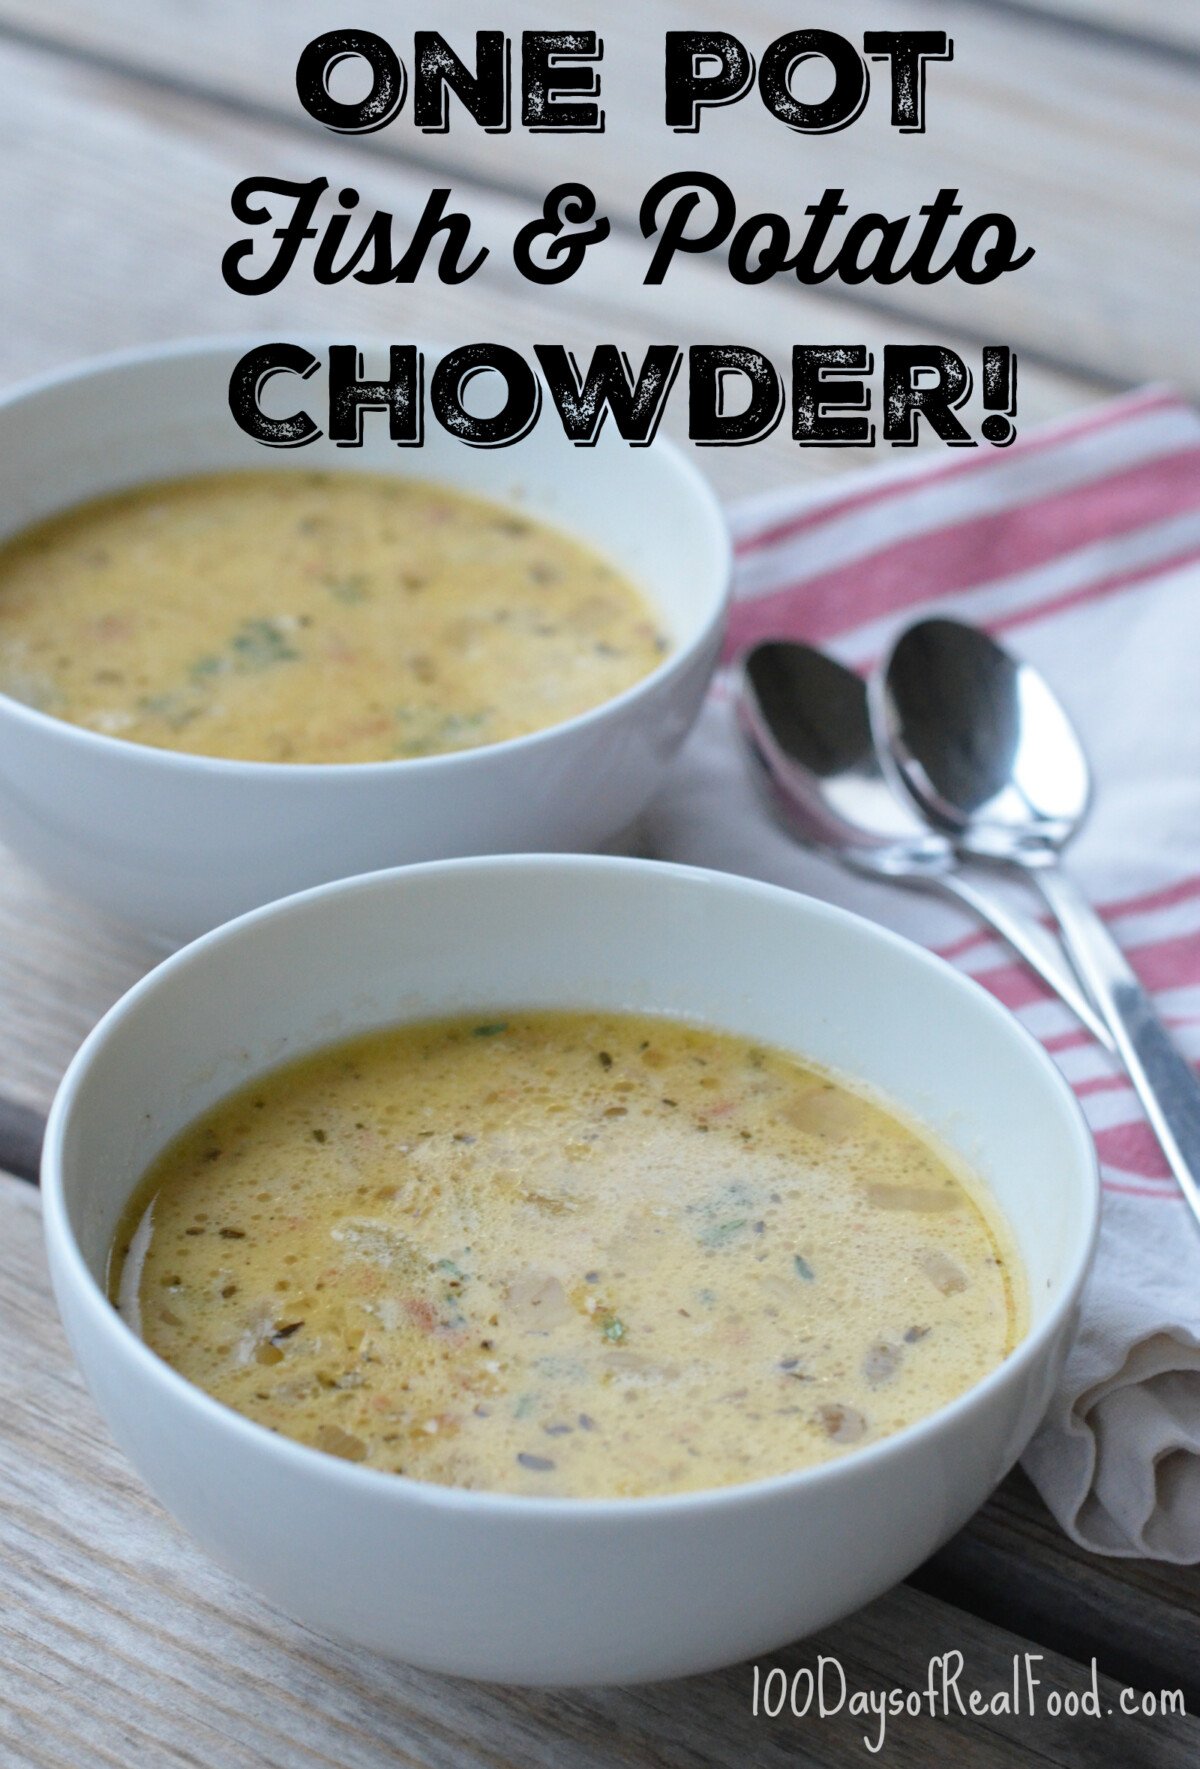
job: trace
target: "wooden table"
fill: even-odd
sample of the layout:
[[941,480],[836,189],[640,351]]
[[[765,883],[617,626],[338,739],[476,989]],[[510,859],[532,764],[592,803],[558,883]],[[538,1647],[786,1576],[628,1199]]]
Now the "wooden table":
[[[0,375],[6,382],[91,351],[205,330],[562,342],[585,352],[597,341],[743,341],[785,361],[792,342],[939,340],[964,349],[1008,341],[1020,353],[1022,425],[1153,377],[1200,392],[1195,263],[1184,273],[1200,217],[1200,14],[1185,0],[857,1],[804,18],[855,35],[865,28],[947,28],[957,59],[931,71],[926,135],[897,137],[879,103],[841,135],[800,140],[749,107],[710,117],[700,137],[669,137],[659,121],[659,47],[665,27],[735,28],[756,51],[798,19],[782,0],[576,8],[569,22],[602,29],[610,126],[603,138],[417,134],[407,120],[356,142],[328,136],[299,112],[291,77],[298,48],[347,14],[315,0],[0,0],[5,267]],[[66,1060],[94,1020],[158,955],[139,935],[103,925],[3,856],[0,872],[0,1168],[0,1439],[0,1764],[243,1765],[831,1765],[869,1760],[857,1719],[753,1719],[749,1666],[675,1685],[597,1693],[533,1694],[453,1683],[343,1651],[281,1618],[194,1553],[113,1449],[69,1361],[46,1285],[33,1180],[42,1118]],[[772,1656],[788,1672],[833,1653],[860,1687],[913,1686],[931,1655],[959,1649],[978,1688],[1008,1686],[1014,1653],[1040,1652],[1043,1689],[1082,1687],[1097,1656],[1103,1705],[1116,1707],[1118,1686],[1184,1690],[1188,1717],[905,1719],[889,1723],[888,1759],[902,1763],[1182,1765],[1200,1760],[1200,1583],[1193,1572],[1092,1558],[1067,1543],[1023,1478],[1014,1475],[961,1535],[902,1587],[818,1639]],[[249,304],[224,288],[218,261],[237,230],[227,209],[232,184],[250,172],[337,177],[410,223],[433,182],[450,183],[486,240],[503,245],[558,177],[586,175],[615,223],[606,257],[558,290],[532,290],[497,251],[486,275],[450,291],[425,278],[407,289],[318,288],[301,276]],[[1027,270],[987,287],[737,288],[716,259],[698,258],[647,290],[637,202],[653,177],[688,164],[722,172],[750,208],[798,215],[826,184],[843,184],[859,207],[904,213],[945,184],[960,187],[971,209],[1008,210],[1038,255]],[[753,449],[708,451],[703,463],[726,494],[884,462],[888,452],[799,451],[780,433]],[[559,12],[534,0],[407,9],[362,0],[352,17],[409,50],[413,23],[466,40],[477,25],[561,28]]]

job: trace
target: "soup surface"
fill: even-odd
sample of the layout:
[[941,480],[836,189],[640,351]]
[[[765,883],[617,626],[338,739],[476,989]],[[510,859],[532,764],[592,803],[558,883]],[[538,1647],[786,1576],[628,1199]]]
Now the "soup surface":
[[80,507],[25,532],[0,550],[0,691],[65,720],[142,744],[221,757],[278,762],[359,762],[418,756],[492,743],[560,722],[614,697],[655,668],[668,646],[641,594],[606,561],[566,535],[520,513],[440,485],[372,474],[247,471],[154,484]]
[[128,1321],[165,1360],[212,1395],[270,1428],[353,1461],[446,1485],[545,1495],[646,1495],[745,1481],[821,1462],[891,1433],[946,1403],[1003,1360],[1021,1330],[1019,1279],[978,1199],[927,1142],[876,1105],[782,1053],[675,1021],[628,1016],[522,1012],[508,1017],[421,1024],[344,1044],[274,1073],[212,1110],[163,1153],[134,1199],[113,1250],[111,1294]]

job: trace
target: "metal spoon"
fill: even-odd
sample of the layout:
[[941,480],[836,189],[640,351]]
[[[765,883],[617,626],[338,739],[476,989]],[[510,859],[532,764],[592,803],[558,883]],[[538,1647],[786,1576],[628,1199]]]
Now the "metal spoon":
[[1111,1037],[1063,960],[1057,942],[1034,921],[1024,921],[959,874],[961,863],[952,843],[923,824],[887,784],[873,746],[864,681],[826,655],[803,644],[781,641],[759,644],[744,658],[738,704],[739,724],[775,810],[802,842],[873,879],[937,890],[960,901],[1004,939],[1066,1003],[1102,1043],[1111,1048]]
[[1017,864],[1033,878],[1059,924],[1069,956],[1111,1029],[1116,1047],[1187,1201],[1200,1220],[1200,1080],[1171,1040],[1121,950],[1080,890],[1060,867],[1060,851],[1078,829],[1090,804],[1090,777],[1086,757],[1068,716],[1042,677],[979,630],[955,621],[936,619],[918,623],[902,636],[871,688],[871,710],[877,745],[885,763],[926,819],[949,834],[962,852]]

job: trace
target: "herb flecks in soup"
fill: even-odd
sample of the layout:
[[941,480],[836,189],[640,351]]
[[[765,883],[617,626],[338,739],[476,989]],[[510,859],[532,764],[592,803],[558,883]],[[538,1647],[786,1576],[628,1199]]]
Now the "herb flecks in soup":
[[160,483],[85,505],[27,531],[0,550],[0,690],[72,723],[143,744],[226,758],[281,762],[358,762],[420,756],[496,742],[561,722],[613,697],[656,668],[667,646],[644,600],[622,575],[578,541],[516,511],[438,485],[373,474],[249,471]]
[[186,1378],[265,1426],[358,1463],[455,1486],[547,1495],[643,1495],[727,1484],[816,1464],[883,1437],[943,1405],[1004,1360],[1020,1327],[1010,1267],[977,1200],[927,1142],[877,1106],[782,1053],[677,1022],[630,1016],[524,1013],[378,1033],[273,1073],[210,1112],[162,1155],[134,1200],[113,1254],[113,1295],[129,1322]]

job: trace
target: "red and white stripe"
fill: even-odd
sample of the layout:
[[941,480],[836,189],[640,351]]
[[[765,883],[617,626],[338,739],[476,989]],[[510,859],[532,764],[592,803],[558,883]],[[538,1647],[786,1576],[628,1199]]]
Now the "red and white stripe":
[[[1167,390],[1149,389],[1021,439],[1003,454],[982,450],[824,491],[798,511],[793,498],[762,501],[734,518],[738,571],[727,659],[764,637],[795,637],[827,648],[847,662],[865,669],[886,647],[900,625],[927,612],[952,612],[1000,633],[1016,629],[1018,646],[1044,644],[1055,658],[1100,659],[1159,620],[1153,644],[1191,651],[1165,671],[1188,701],[1200,702],[1200,584],[1180,574],[1200,561],[1200,417]],[[1122,875],[1142,886],[1098,905],[1189,1058],[1200,1064],[1200,708],[1185,705],[1189,742],[1172,764],[1154,732],[1173,712],[1153,695],[1145,709],[1145,744],[1118,744],[1100,783],[1124,805],[1148,800],[1160,820],[1156,840],[1132,830]],[[1106,1187],[1126,1195],[1162,1199],[1178,1194],[1126,1078],[1054,997],[983,929],[937,950],[995,994],[1052,1053],[1080,1099],[1099,1148]],[[1122,751],[1141,747],[1128,778],[1118,778]],[[1180,621],[1196,606],[1190,630]],[[1136,775],[1142,761],[1153,777]]]

